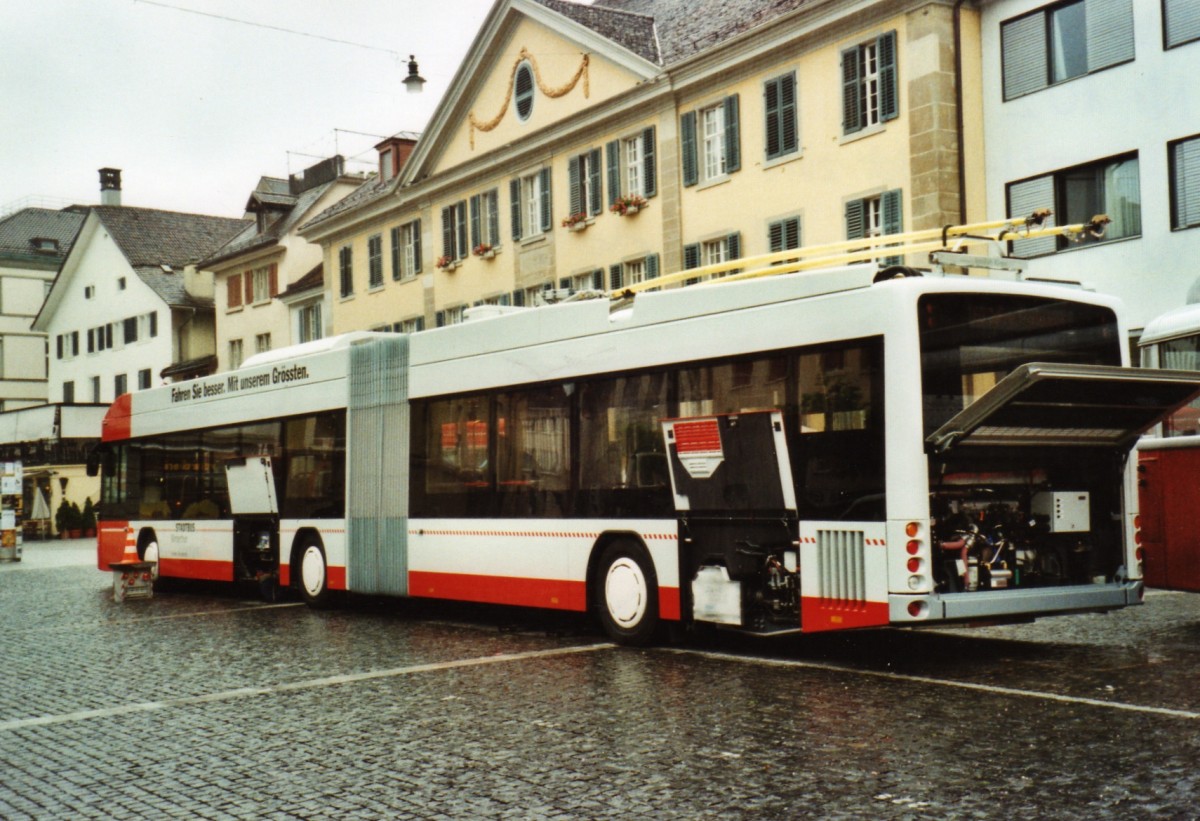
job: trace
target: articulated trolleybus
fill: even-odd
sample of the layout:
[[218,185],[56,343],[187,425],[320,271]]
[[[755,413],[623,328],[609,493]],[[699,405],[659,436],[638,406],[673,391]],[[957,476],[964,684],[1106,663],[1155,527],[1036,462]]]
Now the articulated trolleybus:
[[488,317],[412,335],[356,333],[256,356],[235,371],[123,396],[109,410],[102,435],[103,500],[98,562],[103,569],[133,547],[164,576],[293,586],[314,605],[338,590],[595,612],[609,636],[623,643],[647,643],[663,623],[711,623],[761,634],[1004,620],[1118,608],[1139,602],[1144,588],[1136,541],[1136,486],[1129,454],[1139,434],[1200,390],[1200,375],[1127,368],[1126,334],[1114,299],[1060,286],[962,276],[910,276],[874,282],[877,266],[859,265],[795,275],[639,293],[632,301],[580,300],[532,308],[494,309]]

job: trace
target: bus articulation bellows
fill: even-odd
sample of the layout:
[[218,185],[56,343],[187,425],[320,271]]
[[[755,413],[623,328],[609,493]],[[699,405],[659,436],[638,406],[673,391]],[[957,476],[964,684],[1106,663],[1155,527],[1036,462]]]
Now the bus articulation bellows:
[[1136,484],[1129,454],[1139,433],[1200,392],[1200,374],[1130,369],[1116,300],[1065,286],[958,276],[902,277],[875,282],[875,266],[858,265],[807,274],[638,294],[632,305],[612,312],[606,299],[489,312],[489,317],[412,335],[356,333],[255,356],[239,370],[119,397],[104,421],[99,565],[105,569],[130,544],[164,576],[292,586],[315,605],[337,590],[595,612],[607,633],[621,643],[645,643],[663,623],[711,623],[760,634],[1004,620],[1120,608],[1142,599],[1142,570],[1136,548]]

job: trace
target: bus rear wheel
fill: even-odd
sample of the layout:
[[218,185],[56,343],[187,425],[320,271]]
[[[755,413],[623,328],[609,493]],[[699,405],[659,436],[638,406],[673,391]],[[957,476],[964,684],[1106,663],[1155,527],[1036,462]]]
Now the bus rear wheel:
[[329,604],[331,594],[328,587],[328,576],[326,559],[323,549],[319,543],[309,541],[305,543],[299,548],[297,556],[298,585],[302,598],[311,607],[323,607]]
[[615,642],[626,645],[645,646],[652,643],[656,637],[659,625],[657,580],[650,559],[639,546],[626,542],[616,542],[603,550],[594,579],[594,600],[597,604],[601,624],[606,634]]

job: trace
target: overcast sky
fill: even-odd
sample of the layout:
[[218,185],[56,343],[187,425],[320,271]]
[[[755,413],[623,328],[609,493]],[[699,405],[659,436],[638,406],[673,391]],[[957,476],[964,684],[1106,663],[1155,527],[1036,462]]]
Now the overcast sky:
[[[334,154],[373,162],[376,136],[423,129],[492,5],[490,0],[85,0],[0,0],[0,214],[17,204],[98,203],[98,168],[121,168],[124,205],[237,217],[261,175],[286,176]],[[415,54],[427,83],[421,96],[405,93],[408,54]],[[179,10],[187,9],[259,24],[253,26]],[[351,161],[348,170],[368,170],[371,166]]]

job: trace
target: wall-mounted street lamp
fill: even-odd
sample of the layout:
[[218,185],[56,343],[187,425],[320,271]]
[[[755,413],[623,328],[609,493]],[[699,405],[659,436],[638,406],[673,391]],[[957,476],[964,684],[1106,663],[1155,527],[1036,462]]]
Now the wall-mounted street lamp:
[[407,89],[408,93],[420,93],[426,80],[418,74],[418,65],[413,55],[410,55],[408,66],[408,75],[403,82]]

